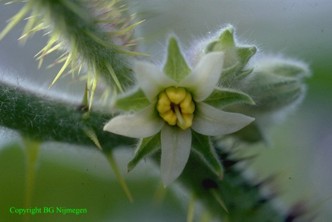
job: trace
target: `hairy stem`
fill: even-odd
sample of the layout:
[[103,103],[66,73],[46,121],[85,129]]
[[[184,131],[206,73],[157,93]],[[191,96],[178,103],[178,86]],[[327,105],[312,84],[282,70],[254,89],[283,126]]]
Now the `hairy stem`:
[[93,130],[105,152],[120,145],[131,145],[136,142],[130,139],[104,132],[102,129],[104,124],[111,118],[110,114],[99,113],[92,111],[86,114],[84,107],[79,104],[72,104],[47,98],[5,83],[0,83],[0,125],[17,130],[22,134],[28,136],[32,139],[43,141],[60,141],[75,144],[92,146],[94,143],[86,132],[86,129]]

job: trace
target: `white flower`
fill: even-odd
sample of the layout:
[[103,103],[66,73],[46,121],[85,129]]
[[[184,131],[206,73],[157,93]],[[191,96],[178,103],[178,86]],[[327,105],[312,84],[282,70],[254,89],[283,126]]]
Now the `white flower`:
[[[160,133],[161,151],[161,174],[162,180],[165,186],[174,181],[182,172],[188,160],[192,145],[192,131],[208,136],[218,136],[232,133],[237,131],[251,123],[254,119],[239,113],[232,113],[223,111],[205,102],[216,89],[218,92],[217,84],[222,73],[223,53],[219,52],[212,52],[204,55],[192,71],[187,66],[175,40],[171,38],[169,46],[169,56],[163,72],[156,66],[150,63],[140,61],[136,62],[133,69],[137,79],[137,83],[150,104],[135,113],[120,115],[112,119],[104,126],[104,130],[117,134],[129,137],[138,138],[146,138]],[[208,150],[211,148],[207,147],[202,149]]]

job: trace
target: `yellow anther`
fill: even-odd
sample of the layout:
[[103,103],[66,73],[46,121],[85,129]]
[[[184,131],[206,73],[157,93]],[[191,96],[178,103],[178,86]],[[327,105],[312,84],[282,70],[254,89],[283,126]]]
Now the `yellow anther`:
[[184,130],[192,126],[193,116],[193,114],[182,114],[183,123],[181,124],[178,120],[177,125],[178,126],[182,129]]
[[170,87],[165,90],[167,95],[171,102],[175,104],[179,104],[185,97],[187,93],[185,89],[183,88]]
[[159,99],[157,105],[157,109],[159,113],[164,113],[170,110],[171,110],[171,102],[167,96],[165,92],[163,92],[159,95]]
[[161,115],[161,116],[168,124],[173,126],[174,125],[177,123],[177,118],[175,113],[171,110],[167,111],[169,112],[159,114]]
[[195,108],[195,106],[192,100],[192,95],[191,97],[190,93],[187,93],[185,98],[184,99],[180,104],[181,112],[185,114],[192,114],[194,112]]
[[174,87],[169,87],[164,91],[159,94],[157,105],[157,109],[161,118],[170,125],[172,126],[176,125],[180,128],[184,130],[191,127],[193,119],[193,114],[195,110],[195,105],[193,101],[190,93],[183,88],[179,87],[180,88]]

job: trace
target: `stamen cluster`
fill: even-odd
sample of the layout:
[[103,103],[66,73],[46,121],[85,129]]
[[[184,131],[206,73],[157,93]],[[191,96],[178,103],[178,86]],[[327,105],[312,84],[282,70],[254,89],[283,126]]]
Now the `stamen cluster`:
[[161,118],[165,121],[172,126],[176,125],[184,130],[192,126],[193,116],[195,109],[195,105],[192,99],[191,95],[185,88],[179,87],[170,87],[163,91],[159,94],[159,98],[157,104],[157,109]]

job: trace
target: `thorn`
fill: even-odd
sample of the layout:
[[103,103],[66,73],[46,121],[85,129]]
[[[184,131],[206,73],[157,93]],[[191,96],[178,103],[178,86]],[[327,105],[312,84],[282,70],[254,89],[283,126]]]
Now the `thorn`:
[[30,10],[30,4],[26,4],[17,14],[15,14],[5,28],[0,33],[0,40],[1,40],[17,25]]
[[124,179],[121,174],[116,162],[113,156],[112,152],[105,154],[106,155],[109,162],[113,171],[114,172],[117,179],[119,183],[126,195],[129,201],[130,202],[132,203],[133,202],[133,198],[131,193]]
[[226,205],[222,199],[220,192],[218,194],[216,190],[217,189],[211,189],[210,191],[212,195],[219,204],[225,211],[228,215],[229,213],[229,212],[226,206]]
[[98,149],[102,151],[103,150],[101,146],[97,136],[94,130],[90,128],[83,128],[84,132],[89,138],[96,146]]
[[106,64],[106,67],[111,75],[112,78],[115,84],[121,93],[123,93],[124,92],[120,82],[115,73],[111,65],[112,64]]
[[89,91],[87,82],[86,81],[84,93],[82,101],[82,106],[87,107],[87,110],[90,110],[88,109],[89,105],[89,101],[88,103],[89,98],[88,97]]
[[71,61],[71,54],[69,54],[64,64],[54,79],[50,85],[49,87],[50,89],[61,76],[65,70],[69,65]]

